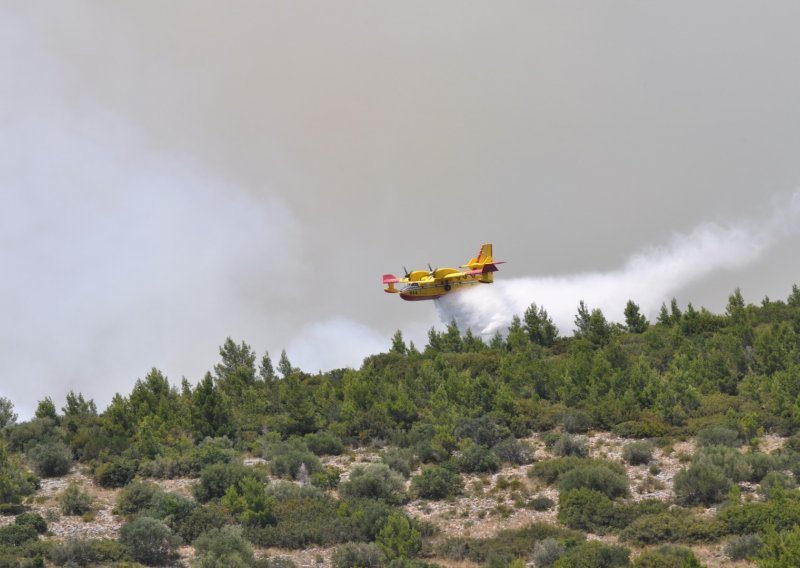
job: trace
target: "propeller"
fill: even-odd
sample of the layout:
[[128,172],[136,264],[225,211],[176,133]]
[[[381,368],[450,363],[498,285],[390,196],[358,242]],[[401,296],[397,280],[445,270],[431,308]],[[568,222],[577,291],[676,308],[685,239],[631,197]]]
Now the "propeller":
[[430,264],[426,265],[428,266],[430,273],[429,271],[429,276],[434,277],[435,275],[436,270],[438,270],[438,266],[436,269],[432,268]]
[[410,277],[410,273],[409,272],[405,266],[403,266],[403,270],[405,275],[405,278],[409,278]]

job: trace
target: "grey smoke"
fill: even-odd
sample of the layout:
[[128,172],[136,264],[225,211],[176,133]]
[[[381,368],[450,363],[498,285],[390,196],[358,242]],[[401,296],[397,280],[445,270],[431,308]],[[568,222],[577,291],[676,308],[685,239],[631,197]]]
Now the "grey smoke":
[[650,318],[654,316],[660,305],[684,287],[715,272],[741,268],[760,258],[768,249],[796,231],[795,227],[800,213],[800,193],[795,193],[785,202],[777,204],[771,216],[759,222],[750,220],[727,226],[713,223],[703,224],[689,233],[675,235],[666,244],[647,247],[635,254],[618,270],[559,276],[541,276],[506,279],[499,273],[493,285],[473,287],[457,294],[451,294],[436,302],[443,323],[455,319],[462,329],[469,328],[485,337],[507,330],[514,315],[521,315],[533,302],[546,309],[563,334],[571,332],[578,302],[583,299],[590,308],[600,308],[611,321],[621,321],[626,301],[633,298]]

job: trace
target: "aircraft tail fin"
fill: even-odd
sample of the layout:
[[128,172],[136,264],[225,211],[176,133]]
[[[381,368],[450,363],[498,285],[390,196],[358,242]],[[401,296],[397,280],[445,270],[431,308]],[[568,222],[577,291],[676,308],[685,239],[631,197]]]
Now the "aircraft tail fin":
[[493,256],[492,243],[486,243],[481,246],[478,255],[470,260],[468,264],[462,266],[468,268],[481,274],[480,281],[485,283],[489,283],[493,282],[493,272],[498,271],[497,264],[501,264],[505,261],[494,261]]

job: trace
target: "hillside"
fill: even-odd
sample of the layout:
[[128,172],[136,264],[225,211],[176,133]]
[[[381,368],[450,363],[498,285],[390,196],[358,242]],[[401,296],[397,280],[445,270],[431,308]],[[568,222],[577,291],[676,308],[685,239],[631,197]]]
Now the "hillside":
[[185,380],[176,387],[155,368],[100,413],[83,393],[70,393],[61,409],[44,395],[33,420],[16,424],[10,401],[1,400],[0,493],[0,565],[99,565],[306,566],[728,566],[794,566],[800,557],[800,492],[795,485],[800,466],[800,341],[800,290],[795,286],[786,300],[747,305],[738,290],[731,295],[724,315],[673,303],[649,323],[631,301],[625,309],[625,325],[611,324],[602,312],[579,305],[575,336],[560,337],[545,309],[534,305],[488,344],[452,323],[445,332],[430,331],[428,345],[420,349],[396,334],[389,352],[368,357],[360,368],[310,375],[293,368],[284,352],[275,369],[268,354],[259,357],[246,343],[227,340],[220,349],[220,363],[194,386]]

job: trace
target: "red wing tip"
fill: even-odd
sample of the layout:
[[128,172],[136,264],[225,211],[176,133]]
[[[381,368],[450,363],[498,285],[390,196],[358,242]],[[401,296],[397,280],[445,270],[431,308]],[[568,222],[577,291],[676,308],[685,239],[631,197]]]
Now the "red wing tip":
[[382,278],[384,284],[395,283],[399,282],[399,280],[395,275],[389,274],[384,274]]

